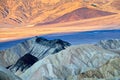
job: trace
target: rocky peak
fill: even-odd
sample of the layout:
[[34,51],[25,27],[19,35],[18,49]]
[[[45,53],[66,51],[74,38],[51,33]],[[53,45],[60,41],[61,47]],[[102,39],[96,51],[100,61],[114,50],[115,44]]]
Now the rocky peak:
[[96,44],[95,45],[108,50],[118,53],[120,53],[120,40],[118,39],[113,39],[109,40],[102,40],[100,41]]
[[65,41],[63,41],[60,39],[48,40],[42,37],[37,37],[35,41],[36,41],[36,43],[46,46],[44,45],[49,46],[56,48],[54,47],[60,46],[64,49],[66,49],[64,48],[71,45],[71,44]]
[[[46,80],[79,80],[83,78],[81,78],[77,79],[77,77],[75,78],[70,78],[70,76],[73,76],[78,75],[82,73],[84,73],[90,70],[94,70],[97,69],[108,62],[110,59],[120,57],[119,54],[112,52],[109,51],[104,49],[97,46],[95,46],[91,44],[82,44],[84,45],[71,46],[66,49],[61,51],[56,54],[50,55],[41,60],[38,61],[32,66],[28,69],[22,74],[19,76],[24,80],[37,80],[41,79]],[[69,77],[69,79],[66,78]],[[88,80],[90,80],[89,78]]]
[[15,72],[18,71],[24,71],[31,66],[38,60],[42,59],[47,56],[53,54],[54,54],[66,48],[67,46],[68,48],[71,44],[65,41],[58,39],[52,40],[48,40],[42,37],[35,37],[29,40],[23,41],[25,42],[20,43],[13,47],[5,50],[4,51],[0,51],[1,56],[0,59],[0,63],[4,65],[4,66],[9,68]]

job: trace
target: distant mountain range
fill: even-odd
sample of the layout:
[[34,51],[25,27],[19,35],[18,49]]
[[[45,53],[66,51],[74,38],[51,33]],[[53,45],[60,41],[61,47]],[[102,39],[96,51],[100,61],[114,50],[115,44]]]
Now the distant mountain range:
[[[18,0],[1,0],[0,7],[0,24],[11,24],[18,25],[23,24],[20,26],[27,25],[41,23],[53,21],[53,20],[58,21],[55,19],[62,19],[58,17],[68,17],[64,15],[80,8],[86,7],[89,8],[88,13],[90,13],[89,11],[93,9],[103,11],[111,12],[115,13],[119,13],[120,12],[120,8],[119,5],[120,1],[118,0],[99,0],[101,1],[97,0],[49,0],[51,1],[45,0],[28,0],[26,1],[22,0],[16,1]],[[75,14],[70,17],[68,21],[78,16],[76,15]],[[82,16],[83,12],[82,14],[80,10],[80,13]],[[92,14],[94,17],[96,16]],[[75,18],[78,19],[80,18]],[[93,11],[92,13],[94,13]],[[69,15],[71,15],[70,13]]]
[[[22,0],[1,0],[0,7],[0,42],[8,41],[12,40],[21,39],[28,37],[31,37],[45,34],[60,33],[74,32],[85,31],[93,30],[110,29],[119,29],[120,27],[120,12],[119,5],[120,1],[118,0],[94,0],[49,0],[51,1],[45,0],[30,0],[26,1]],[[48,24],[50,25],[45,25]]]

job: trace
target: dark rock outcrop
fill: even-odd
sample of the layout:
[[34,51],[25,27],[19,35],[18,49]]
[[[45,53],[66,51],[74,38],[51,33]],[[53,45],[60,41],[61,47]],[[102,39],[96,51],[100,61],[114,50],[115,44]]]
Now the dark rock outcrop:
[[[2,65],[14,71],[12,72],[21,71],[19,72],[23,71],[22,72],[24,71],[32,65],[38,60],[42,59],[47,56],[51,54],[54,54],[62,50],[71,45],[70,43],[63,41],[59,39],[52,40],[48,40],[42,37],[36,37],[29,40],[26,40],[26,41],[19,44],[9,49],[3,50],[5,51],[0,51],[0,61],[1,65]],[[31,62],[32,61],[34,62]]]
[[41,59],[50,54],[54,54],[62,50],[71,45],[70,43],[60,40],[61,39],[48,40],[42,37],[36,37],[34,44],[33,43],[34,47],[33,45],[33,51],[29,54],[31,54],[38,58],[39,59]]
[[17,64],[15,64],[9,68],[11,71],[15,72],[19,70],[23,72],[30,67],[36,62],[39,60],[34,56],[30,54],[25,54],[24,56],[19,59],[16,63]]

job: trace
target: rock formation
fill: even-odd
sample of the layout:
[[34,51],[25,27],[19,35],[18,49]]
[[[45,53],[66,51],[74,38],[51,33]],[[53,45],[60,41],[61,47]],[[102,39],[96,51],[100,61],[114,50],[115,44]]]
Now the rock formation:
[[83,78],[99,78],[97,79],[106,78],[104,79],[108,78],[111,79],[109,78],[114,78],[116,75],[116,77],[120,77],[120,69],[119,71],[120,63],[120,58],[113,58],[115,59],[111,59],[105,64],[99,68],[94,70],[87,71],[83,73],[80,74],[80,77]]
[[80,8],[73,11],[69,13],[65,14],[62,16],[58,18],[57,18],[54,20],[46,23],[38,24],[36,25],[42,25],[49,24],[58,23],[67,22],[80,20],[85,19],[87,19],[99,17],[111,15],[115,14],[115,13],[103,11],[98,10],[94,9],[89,9],[91,8],[82,7],[84,8]]
[[[106,79],[115,80],[117,79],[118,80],[120,79],[120,69],[119,71],[120,63],[120,53],[119,55],[120,40],[116,39],[110,40],[103,40],[95,44],[87,44],[70,46],[70,43],[58,39],[52,40],[48,40],[44,38],[40,37],[36,37],[31,39],[17,45],[13,48],[13,47],[10,49],[9,50],[15,53],[8,53],[13,55],[13,54],[18,56],[18,60],[15,59],[17,58],[12,57],[5,59],[3,54],[8,55],[7,50],[3,51],[0,53],[1,57],[1,65],[5,66],[4,65],[3,63],[7,61],[11,59],[11,61],[13,61],[12,58],[15,58],[13,59],[17,61],[13,63],[13,64],[6,67],[20,77],[16,77],[13,73],[9,74],[10,70],[4,77],[4,71],[0,73],[1,78],[5,80],[7,78],[11,75],[17,79],[19,80],[20,78],[23,80],[97,80],[101,79],[106,80]],[[23,51],[25,52],[21,54],[21,52],[15,51],[14,48],[18,49],[19,51]],[[9,65],[11,62],[9,61]],[[11,79],[14,80],[14,79],[15,78]],[[1,66],[0,69],[1,71]]]
[[[0,0],[0,18],[1,18],[0,22],[2,23],[17,24],[33,24],[39,22],[43,22],[55,19],[58,16],[60,16],[75,9],[79,7],[81,3],[77,3],[79,2],[75,0],[74,4],[72,1],[73,0],[25,0],[27,1],[23,0],[18,0],[20,1],[14,0]],[[81,1],[82,0],[78,1],[81,2]],[[70,5],[72,6],[69,6]],[[75,5],[77,6],[74,6]],[[56,15],[53,15],[54,14]]]
[[103,11],[118,12],[116,13],[120,12],[119,5],[119,0],[109,0],[111,1],[107,0],[18,0],[20,1],[16,0],[0,0],[0,20],[1,18],[0,23],[3,24],[23,24],[22,27],[25,23],[25,25],[33,25],[38,23],[42,23],[51,21],[63,15],[79,8],[85,7],[92,8]]
[[119,68],[120,64],[120,58],[114,58],[112,59],[111,59],[103,65],[100,67],[96,69],[87,71],[83,73],[81,73],[78,75],[72,76],[68,76],[66,80],[75,80],[73,79],[78,80],[119,80],[120,78],[120,72]]
[[[90,70],[93,70],[98,68],[107,63],[110,59],[120,57],[119,54],[112,52],[106,50],[96,46],[92,45],[82,45],[78,46],[74,46],[68,47],[68,48],[64,50],[59,52],[59,53],[52,55],[50,55],[41,60],[40,60],[33,65],[33,66],[23,73],[20,77],[24,80],[40,80],[38,79],[47,80],[65,80],[70,76],[75,76],[81,74],[79,73],[84,73]],[[74,79],[76,78],[72,79],[67,79],[70,80],[80,80],[79,79]]]
[[23,80],[21,79],[13,74],[13,73],[1,66],[0,67],[0,80]]
[[[39,60],[45,58],[43,57],[47,56],[51,54],[54,54],[64,49],[69,46],[70,46],[70,43],[63,41],[59,39],[52,40],[48,40],[44,38],[40,37],[36,37],[29,40],[26,40],[26,41],[19,44],[9,49],[3,50],[5,51],[0,51],[0,65],[2,65],[8,68],[10,67],[11,68],[11,69],[16,71],[18,70],[22,71],[27,69],[25,68],[29,68],[33,63],[37,61],[38,58]],[[34,62],[29,64],[29,62],[32,62],[28,60],[30,59],[30,60],[34,60],[32,61]],[[11,67],[9,66],[13,66]]]
[[16,73],[18,71],[22,73],[23,72],[33,65],[34,63],[38,61],[38,60],[39,59],[34,56],[30,54],[25,54],[24,56],[19,59],[16,63],[16,64],[13,65],[9,68],[7,69],[9,69],[13,72]]

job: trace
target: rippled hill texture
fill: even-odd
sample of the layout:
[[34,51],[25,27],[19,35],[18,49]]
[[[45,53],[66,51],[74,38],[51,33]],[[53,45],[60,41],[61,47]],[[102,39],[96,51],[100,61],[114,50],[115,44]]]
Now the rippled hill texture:
[[120,74],[119,70],[120,64],[120,39],[102,40],[94,44],[71,45],[67,42],[59,39],[52,40],[48,40],[44,38],[40,37],[35,38],[28,40],[27,40],[24,42],[20,43],[15,46],[5,50],[1,51],[0,52],[0,80],[97,80],[101,79],[106,80],[106,79],[115,80],[119,80],[120,78]]
[[[114,30],[109,34],[104,33],[100,33],[96,31],[91,33],[87,32],[84,36],[74,33],[76,35],[80,36],[75,36],[68,32],[77,32],[93,30],[120,29],[120,0],[0,0],[0,42],[26,38],[30,37],[32,38],[26,39],[17,45],[17,43],[13,46],[9,48],[0,51],[0,80],[102,80],[120,80],[120,49],[119,30],[113,34]],[[39,37],[37,36],[51,34],[56,32],[59,37],[59,33],[64,33],[69,34],[62,40],[61,38],[47,39],[43,37]],[[83,39],[85,43],[86,37],[88,41],[93,40],[94,43],[88,44],[89,43],[73,45],[69,42],[78,42],[73,39],[76,38],[80,43],[80,39]],[[95,40],[96,36],[95,34],[99,34],[97,37],[101,41]],[[5,44],[9,46],[11,44],[7,43]],[[64,42],[65,38],[69,41],[65,41]],[[3,46],[5,45],[0,45],[0,47]],[[55,36],[56,35],[50,35]]]
[[106,11],[102,11],[94,9],[83,7],[84,8],[80,8],[73,11],[69,13],[67,13],[60,17],[55,19],[55,20],[41,24],[43,23],[40,24],[37,24],[37,26],[41,25],[52,24],[59,23],[70,22],[74,21],[87,19],[100,17],[112,15],[117,13],[108,12]]
[[[119,5],[120,1],[118,0],[18,0],[0,0],[0,42],[19,39],[23,38],[36,36],[46,34],[68,32],[74,32],[83,31],[107,29],[119,29],[120,27],[120,10]],[[50,25],[45,25],[48,24]]]
[[[53,20],[65,14],[73,11],[79,8],[85,7],[89,8],[93,8],[97,10],[105,11],[109,12],[118,13],[120,12],[120,7],[119,5],[120,1],[118,0],[18,0],[20,1],[16,0],[0,0],[0,19],[1,17],[0,23],[7,24],[35,24],[39,22],[39,23],[48,22]],[[89,14],[89,11],[88,12]]]

